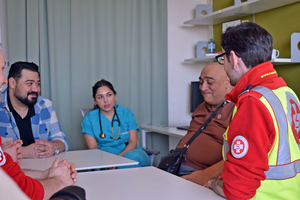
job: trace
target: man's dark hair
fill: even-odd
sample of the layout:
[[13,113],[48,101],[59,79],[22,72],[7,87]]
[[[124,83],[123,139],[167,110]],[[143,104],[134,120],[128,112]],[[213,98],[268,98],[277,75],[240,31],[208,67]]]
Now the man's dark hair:
[[8,76],[8,80],[11,76],[12,77],[17,81],[22,77],[22,70],[24,69],[29,70],[35,72],[37,72],[40,77],[40,75],[38,70],[38,66],[34,63],[24,62],[15,62],[15,63],[11,65]]
[[230,27],[226,29],[226,32],[221,35],[221,47],[225,50],[227,58],[229,60],[230,51],[234,51],[237,56],[241,57],[245,64],[247,68],[251,68],[257,65],[267,61],[271,60],[272,51],[273,47],[272,46],[273,40],[271,35],[265,29],[258,25],[254,23],[250,22],[244,22],[239,25],[234,27]]

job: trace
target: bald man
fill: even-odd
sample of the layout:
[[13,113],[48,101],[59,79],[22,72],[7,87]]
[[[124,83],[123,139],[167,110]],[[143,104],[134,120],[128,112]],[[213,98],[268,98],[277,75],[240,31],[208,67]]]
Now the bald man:
[[[226,102],[220,110],[216,114],[201,133],[193,141],[186,152],[186,160],[182,162],[179,173],[179,176],[198,184],[203,185],[213,177],[217,176],[222,173],[223,165],[222,154],[223,134],[228,126],[233,112],[234,104],[230,102]],[[223,67],[216,62],[209,64],[203,69],[199,78],[200,83],[199,88],[204,96],[204,102],[198,106],[192,115],[192,119],[186,135],[182,139],[176,148],[182,148],[212,114],[217,108],[220,105],[225,101],[225,94],[230,92],[232,88],[230,84],[229,80]]]

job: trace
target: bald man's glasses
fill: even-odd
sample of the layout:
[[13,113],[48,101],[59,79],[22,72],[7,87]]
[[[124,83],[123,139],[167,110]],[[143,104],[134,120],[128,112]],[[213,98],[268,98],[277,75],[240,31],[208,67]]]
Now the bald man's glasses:
[[225,61],[225,58],[226,52],[225,52],[221,54],[216,56],[215,57],[217,61],[220,65],[224,65]]

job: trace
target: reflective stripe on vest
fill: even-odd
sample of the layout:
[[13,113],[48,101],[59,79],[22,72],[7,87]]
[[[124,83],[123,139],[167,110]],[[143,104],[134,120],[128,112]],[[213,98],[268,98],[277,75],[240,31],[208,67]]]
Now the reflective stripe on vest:
[[269,170],[265,171],[266,179],[274,179],[278,180],[290,178],[294,177],[298,173],[300,172],[300,160],[291,163],[291,155],[289,146],[288,135],[288,126],[287,121],[286,114],[283,109],[282,105],[280,101],[273,91],[265,87],[261,86],[254,87],[252,90],[257,92],[264,96],[270,104],[275,115],[277,121],[279,134],[279,145],[277,162],[277,166],[269,166]]
[[285,164],[290,162],[290,152],[288,138],[288,126],[285,112],[284,111],[281,103],[277,96],[273,93],[273,91],[265,87],[259,86],[256,87],[251,90],[259,93],[265,97],[270,104],[275,115],[279,130],[279,147],[277,163],[279,165]]
[[[291,163],[291,157],[289,135],[289,129],[288,120],[291,125],[291,117],[287,115],[283,108],[282,103],[277,96],[273,91],[265,87],[261,86],[258,86],[252,89],[250,89],[263,95],[260,100],[265,104],[265,106],[269,107],[266,104],[270,105],[274,113],[276,119],[275,126],[277,121],[278,129],[278,133],[276,133],[279,141],[278,150],[277,152],[271,151],[268,153],[278,153],[277,158],[277,165],[269,165],[269,170],[265,171],[266,179],[277,180],[281,180],[291,178],[295,176],[300,172],[300,162],[299,158]],[[227,141],[227,134],[229,126],[223,136],[224,138],[223,152],[223,156],[224,160],[227,160],[226,153],[231,150]],[[298,105],[300,108],[298,101],[292,93],[288,91],[285,91],[285,95],[290,99],[293,99]],[[236,112],[236,107],[232,115],[234,116]],[[263,98],[268,102],[264,103]],[[277,130],[277,127],[274,128]],[[299,150],[299,148],[296,149]]]

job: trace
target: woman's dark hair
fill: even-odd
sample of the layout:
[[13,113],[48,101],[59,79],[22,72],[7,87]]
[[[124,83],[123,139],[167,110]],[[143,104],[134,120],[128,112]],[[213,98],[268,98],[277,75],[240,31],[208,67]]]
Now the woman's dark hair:
[[260,26],[252,22],[244,22],[237,26],[227,28],[225,32],[221,36],[221,47],[225,50],[227,58],[229,60],[230,51],[234,51],[237,56],[241,57],[245,64],[247,68],[251,68],[257,65],[267,61],[271,60],[272,51],[273,49],[272,45],[273,41],[272,37],[269,32]]
[[[93,96],[94,100],[97,93],[97,90],[101,87],[105,86],[109,88],[111,90],[112,90],[115,95],[118,93],[114,90],[114,89],[113,85],[108,81],[104,79],[99,80],[101,81],[96,82],[94,86],[92,88]],[[100,107],[96,104],[93,109],[96,109]]]

